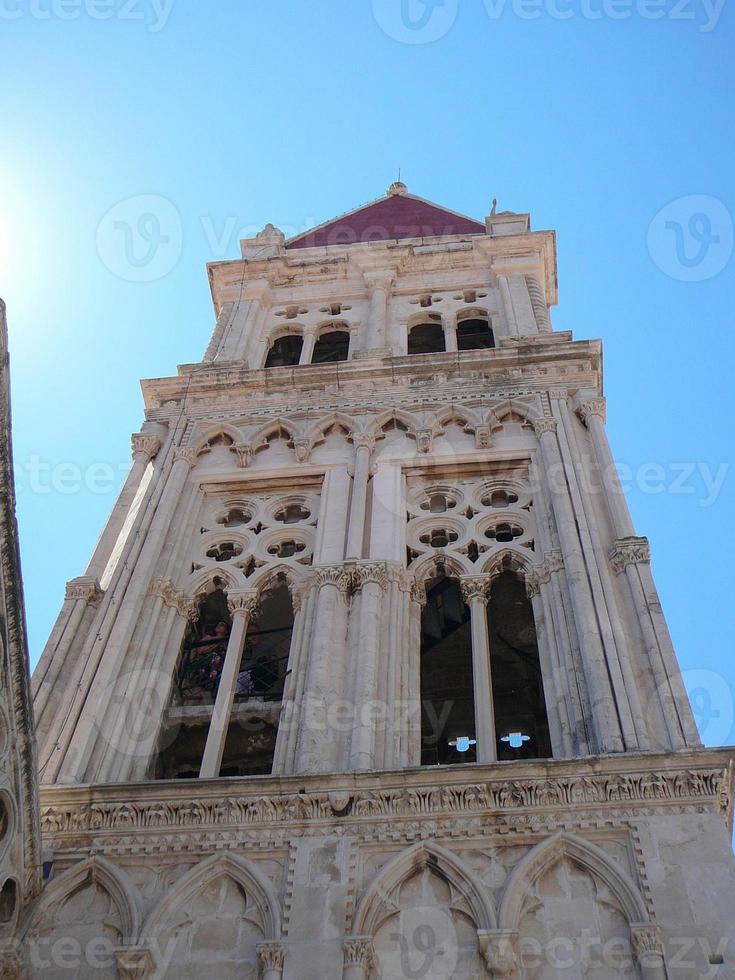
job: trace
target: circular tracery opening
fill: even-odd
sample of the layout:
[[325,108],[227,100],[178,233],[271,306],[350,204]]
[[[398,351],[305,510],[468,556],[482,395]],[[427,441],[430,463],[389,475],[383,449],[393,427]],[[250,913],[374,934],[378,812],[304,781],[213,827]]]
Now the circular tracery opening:
[[267,550],[269,554],[279,558],[288,558],[300,553],[306,549],[305,543],[291,539],[279,542],[269,546]]
[[276,511],[275,515],[275,519],[285,524],[292,524],[307,520],[311,517],[311,511],[299,503],[291,503]]
[[252,518],[252,514],[243,507],[234,507],[224,515],[218,519],[217,523],[228,528],[236,527],[248,524]]
[[518,496],[514,491],[503,489],[498,489],[486,494],[481,499],[481,503],[485,506],[496,508],[506,508],[518,502]]
[[243,547],[238,543],[229,541],[220,542],[212,546],[206,553],[207,557],[213,559],[218,562],[222,562],[229,561],[238,556],[242,553]]
[[516,538],[521,537],[525,531],[520,525],[508,523],[501,523],[489,528],[485,532],[486,537],[494,540],[498,543],[510,543]]

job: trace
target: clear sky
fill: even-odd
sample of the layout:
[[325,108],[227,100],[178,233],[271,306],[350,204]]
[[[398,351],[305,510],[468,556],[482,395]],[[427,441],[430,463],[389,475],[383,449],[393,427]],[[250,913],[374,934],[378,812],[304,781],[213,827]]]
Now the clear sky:
[[[139,378],[173,374],[176,364],[200,360],[214,324],[204,263],[238,255],[238,242],[271,220],[290,234],[379,196],[400,171],[411,191],[482,220],[496,196],[499,208],[531,212],[533,228],[558,230],[560,299],[553,323],[580,338],[603,338],[610,436],[616,456],[632,474],[630,500],[637,529],[651,539],[657,583],[706,742],[734,741],[735,680],[732,546],[735,511],[732,402],[733,306],[733,7],[716,0],[321,0],[216,0],[0,0],[0,293],[7,301],[11,339],[18,503],[32,660],[36,661],[61,605],[65,581],[82,573],[129,462],[129,436],[143,421]],[[127,227],[140,236],[127,264],[114,246]],[[135,223],[143,194],[157,223]],[[155,261],[145,266],[145,248],[167,238]]]

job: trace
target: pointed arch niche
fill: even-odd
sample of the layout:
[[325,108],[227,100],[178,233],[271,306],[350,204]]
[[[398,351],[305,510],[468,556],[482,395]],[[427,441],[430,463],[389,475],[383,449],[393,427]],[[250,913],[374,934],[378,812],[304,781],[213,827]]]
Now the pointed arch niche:
[[495,927],[495,912],[487,893],[460,859],[433,841],[425,841],[405,850],[389,861],[375,876],[361,896],[353,921],[353,935],[345,941],[345,978],[390,977],[450,977],[454,980],[471,980],[483,974],[483,936]]

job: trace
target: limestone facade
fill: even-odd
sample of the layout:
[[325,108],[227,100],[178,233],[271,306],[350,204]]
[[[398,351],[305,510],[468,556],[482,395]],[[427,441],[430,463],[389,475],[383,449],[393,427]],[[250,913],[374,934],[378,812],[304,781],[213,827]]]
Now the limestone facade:
[[87,569],[68,585],[63,608],[33,679],[42,785],[42,832],[54,863],[51,878],[18,927],[28,977],[163,977],[380,978],[724,977],[734,970],[731,752],[701,747],[653,581],[647,540],[636,535],[612,465],[601,388],[601,345],[552,330],[549,309],[556,301],[555,236],[530,230],[528,215],[492,213],[482,224],[424,202],[395,184],[384,199],[288,243],[272,226],[242,245],[242,258],[208,268],[217,322],[202,363],[181,366],[176,377],[144,381],[145,421],[132,440],[132,469]]

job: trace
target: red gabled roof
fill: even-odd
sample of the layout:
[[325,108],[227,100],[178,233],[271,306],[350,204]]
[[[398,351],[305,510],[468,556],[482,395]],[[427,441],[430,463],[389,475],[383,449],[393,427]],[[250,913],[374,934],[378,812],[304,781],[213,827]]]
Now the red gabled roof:
[[334,245],[347,245],[362,242],[454,235],[479,234],[486,233],[485,224],[472,219],[395,188],[403,185],[393,185],[388,195],[341,216],[291,239],[285,244],[287,249]]

